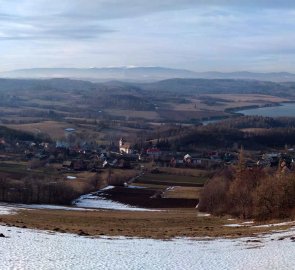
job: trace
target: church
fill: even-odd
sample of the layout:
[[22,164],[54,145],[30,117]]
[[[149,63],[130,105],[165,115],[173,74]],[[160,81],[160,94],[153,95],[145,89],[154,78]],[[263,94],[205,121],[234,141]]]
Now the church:
[[122,137],[119,141],[119,152],[123,154],[130,154],[132,153],[131,144],[126,142]]

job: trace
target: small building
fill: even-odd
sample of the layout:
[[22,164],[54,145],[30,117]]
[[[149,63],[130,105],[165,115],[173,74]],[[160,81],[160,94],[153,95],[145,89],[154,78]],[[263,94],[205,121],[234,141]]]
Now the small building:
[[183,161],[186,163],[184,164],[190,165],[192,162],[192,157],[188,154],[186,154],[183,159]]
[[127,142],[122,138],[119,141],[119,152],[122,154],[132,154],[131,144]]
[[63,168],[68,168],[68,169],[72,167],[72,161],[64,161],[62,165]]

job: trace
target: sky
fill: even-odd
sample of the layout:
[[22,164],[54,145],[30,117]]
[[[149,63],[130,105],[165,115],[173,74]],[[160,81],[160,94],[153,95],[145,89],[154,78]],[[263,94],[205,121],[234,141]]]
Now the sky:
[[186,69],[197,71],[238,71],[275,72],[284,71],[295,72],[295,0],[289,0],[247,0],[92,0],[0,0],[0,71],[28,68],[49,67],[76,67],[80,68],[122,66],[159,66]]

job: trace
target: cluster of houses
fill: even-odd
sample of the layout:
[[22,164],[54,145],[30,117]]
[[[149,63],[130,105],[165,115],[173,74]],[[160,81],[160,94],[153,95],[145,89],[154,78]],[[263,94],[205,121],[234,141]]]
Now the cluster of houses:
[[127,142],[122,138],[121,138],[119,142],[119,152],[125,157],[137,156],[138,160],[142,162],[148,161],[152,161],[156,162],[158,166],[167,167],[179,167],[202,168],[214,168],[219,167],[226,163],[229,164],[233,162],[238,158],[236,153],[233,154],[228,152],[215,152],[209,151],[205,152],[201,151],[197,153],[192,153],[169,151],[160,149],[155,146],[148,147],[139,153],[131,148],[132,144]]
[[278,152],[268,153],[263,154],[259,160],[257,161],[256,165],[262,167],[277,167],[277,168],[281,167],[282,170],[294,169],[295,165],[295,153],[294,149],[288,149],[287,152],[281,153]]
[[94,171],[110,167],[123,168],[129,168],[138,166],[142,163],[154,161],[158,166],[173,167],[200,167],[209,168],[219,166],[225,161],[224,155],[218,155],[215,153],[199,153],[189,154],[181,152],[163,151],[155,146],[151,146],[139,152],[132,149],[132,144],[121,138],[117,145],[101,146],[88,142],[83,142],[78,145],[71,145],[66,139],[57,141],[54,143],[43,142],[23,141],[10,143],[0,139],[0,149],[2,153],[18,153],[23,159],[28,161],[33,160],[38,160],[44,163],[60,164],[60,170],[89,170]]
[[[141,167],[142,163],[154,161],[158,167],[176,167],[199,168],[209,169],[237,163],[238,157],[238,152],[204,151],[193,153],[178,152],[163,150],[151,145],[151,146],[138,152],[132,149],[132,143],[128,142],[122,137],[117,144],[113,144],[109,146],[99,146],[90,142],[83,142],[78,145],[71,145],[66,138],[63,141],[59,140],[54,143],[42,142],[25,141],[9,143],[0,138],[0,149],[2,153],[21,153],[24,160],[38,160],[47,163],[59,164],[59,169],[62,170],[97,171],[102,169],[111,167],[118,168],[130,168]],[[292,168],[295,158],[295,151],[290,150],[283,154],[279,153],[266,153],[247,161],[247,167],[258,166],[269,167],[278,166],[279,162],[284,161],[284,167]],[[70,134],[74,130],[66,130]],[[0,159],[5,158],[0,154]]]

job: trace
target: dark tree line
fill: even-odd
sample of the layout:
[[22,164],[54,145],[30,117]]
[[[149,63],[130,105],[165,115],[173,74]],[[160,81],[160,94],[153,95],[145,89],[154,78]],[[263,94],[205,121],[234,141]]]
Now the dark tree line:
[[227,119],[215,124],[216,125],[225,128],[233,128],[237,129],[252,128],[264,128],[268,129],[275,128],[295,128],[295,118],[293,117],[280,117],[276,118],[259,116],[240,116],[242,117],[238,117]]
[[5,202],[33,204],[49,204],[70,205],[74,199],[77,199],[81,195],[97,190],[103,182],[100,176],[97,174],[81,187],[79,183],[74,183],[67,181],[56,180],[54,177],[48,177],[37,175],[30,175],[20,179],[14,179],[7,177],[0,177],[0,201]]
[[[216,125],[200,126],[186,132],[179,132],[180,135],[169,141],[172,144],[176,144],[177,148],[190,147],[198,148],[199,147],[232,148],[234,144],[241,145],[248,149],[280,148],[286,145],[295,145],[295,121],[293,120],[284,119],[282,122],[278,122],[282,126],[276,125],[268,125],[272,127],[260,130],[267,125],[264,124],[269,120],[261,119],[262,124],[258,124],[256,120],[252,119],[255,126],[243,119],[242,121],[237,124],[225,123],[221,123]],[[254,127],[261,128],[258,130],[253,129],[248,131],[240,128],[252,128]]]
[[14,130],[3,126],[0,126],[0,138],[2,138],[9,141],[32,141],[41,142],[43,138],[39,136],[36,136],[33,134],[26,132]]
[[69,185],[64,182],[45,181],[39,177],[37,178],[32,177],[28,177],[22,180],[17,180],[5,178],[0,178],[0,201],[7,202],[19,203],[36,204],[42,203],[55,204],[70,204],[72,200],[76,198],[79,194]]

